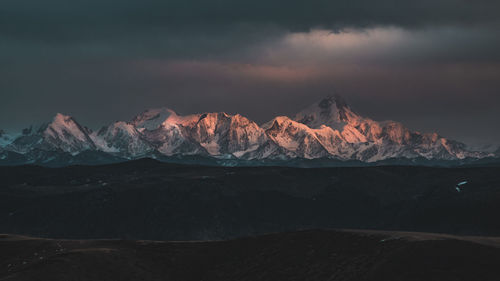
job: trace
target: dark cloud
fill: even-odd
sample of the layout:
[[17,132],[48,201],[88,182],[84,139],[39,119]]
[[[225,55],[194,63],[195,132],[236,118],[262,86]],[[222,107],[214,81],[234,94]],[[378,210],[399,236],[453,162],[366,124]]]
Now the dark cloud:
[[[31,0],[5,0],[0,7],[0,60],[35,60],[68,57],[80,57],[187,58],[223,58],[230,54],[242,59],[253,45],[264,44],[292,32],[307,32],[312,29],[326,29],[336,32],[344,32],[348,29],[366,29],[383,26],[392,26],[415,30],[427,29],[441,26],[455,28],[455,34],[437,34],[436,41],[444,41],[443,48],[450,44],[461,44],[467,49],[481,50],[475,54],[484,54],[484,48],[492,47],[487,53],[494,53],[499,44],[499,36],[492,37],[491,30],[498,30],[500,20],[497,12],[500,8],[500,1],[481,0],[472,2],[467,0],[427,0],[417,1],[377,0],[355,0],[349,1],[315,0],[311,1],[295,0],[286,1],[268,0],[243,1],[225,0],[210,1],[202,0],[172,0],[168,1],[152,0],[76,0],[72,1],[54,0],[45,1]],[[488,34],[479,34],[473,39],[467,29],[485,29]],[[460,38],[462,29],[466,29],[464,40]]]
[[246,43],[258,40],[269,34],[269,30],[285,32],[307,31],[313,28],[323,28],[338,31],[348,28],[369,28],[379,26],[396,26],[408,28],[423,28],[436,25],[463,26],[488,25],[499,22],[500,1],[480,0],[472,2],[467,0],[423,0],[419,1],[385,0],[355,0],[349,1],[315,0],[311,1],[295,0],[284,1],[270,0],[239,1],[229,0],[208,1],[204,0],[172,0],[168,1],[152,0],[76,0],[72,1],[52,0],[48,1],[28,0],[4,0],[0,8],[0,35],[3,40],[10,40],[17,44],[39,44],[44,48],[53,45],[74,45],[83,44],[90,48],[90,52],[98,52],[100,48],[113,47],[117,44],[131,45],[130,48],[139,52],[143,46],[141,44],[156,43],[163,47],[170,47],[172,52],[183,49],[176,44],[195,41],[203,42],[208,49],[228,45],[239,47],[241,42]]
[[126,23],[150,25],[182,25],[214,23],[227,24],[242,23],[263,23],[284,26],[288,29],[307,29],[318,26],[331,27],[385,25],[412,26],[443,24],[474,24],[497,21],[500,4],[494,0],[478,0],[473,2],[466,0],[423,0],[419,1],[399,0],[353,0],[349,1],[331,0],[314,0],[310,1],[296,0],[283,1],[273,0],[263,0],[245,1],[223,0],[208,1],[202,0],[172,0],[168,1],[152,0],[78,0],[72,1],[54,0],[48,1],[26,0],[7,0],[2,2],[2,13],[4,22],[43,23],[49,24],[58,23],[65,23],[69,25],[85,24],[90,26],[94,24],[122,24]]
[[279,114],[291,115],[306,105],[334,91],[341,92],[360,112],[377,119],[393,119],[402,121],[413,128],[426,131],[438,131],[444,135],[473,142],[491,141],[500,143],[500,133],[496,128],[500,104],[500,1],[437,0],[409,1],[394,0],[310,1],[169,0],[124,0],[120,1],[102,0],[4,0],[0,6],[0,128],[16,129],[35,121],[47,120],[56,112],[68,113],[94,128],[117,119],[126,119],[148,107],[168,106],[183,113],[206,111],[239,112],[261,123]]

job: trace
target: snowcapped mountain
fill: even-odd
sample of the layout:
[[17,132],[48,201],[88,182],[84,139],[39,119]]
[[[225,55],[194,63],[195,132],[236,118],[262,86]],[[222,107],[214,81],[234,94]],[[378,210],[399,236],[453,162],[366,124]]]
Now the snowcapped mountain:
[[196,114],[185,116],[180,116],[171,109],[161,108],[146,111],[135,117],[132,122],[137,127],[150,143],[154,144],[160,153],[170,156],[178,154],[221,156],[233,155],[238,157],[247,152],[257,149],[262,143],[266,141],[266,136],[263,130],[254,122],[240,115],[229,115],[225,113],[214,113]]
[[167,156],[178,155],[208,155],[208,153],[201,145],[190,138],[188,132],[188,128],[197,122],[199,115],[180,116],[172,110],[167,108],[160,108],[147,110],[135,117],[132,122],[150,144],[160,153]]
[[199,116],[198,122],[193,123],[188,128],[190,138],[200,144],[210,155],[215,156],[234,155],[238,158],[247,153],[257,149],[268,140],[263,129],[259,127],[256,123],[240,115],[229,115],[225,113],[207,113]]
[[45,142],[52,147],[55,147],[65,152],[76,153],[86,150],[91,150],[96,148],[89,135],[92,131],[87,128],[82,126],[76,122],[76,120],[69,116],[58,113],[52,121],[43,132],[43,137]]
[[119,121],[102,128],[98,131],[89,135],[98,150],[126,157],[136,157],[145,155],[149,152],[154,151],[153,147],[137,129],[133,124],[127,122]]
[[305,158],[307,159],[329,157],[330,153],[324,143],[332,142],[333,143],[338,136],[338,132],[328,127],[323,126],[321,129],[313,129],[301,123],[296,122],[285,116],[280,116],[263,125],[270,140],[279,147],[288,152],[290,152],[286,155],[292,155],[295,157]]
[[0,129],[0,149],[1,149],[6,146],[10,144],[14,139],[14,137],[8,134],[3,130]]
[[338,133],[343,142],[324,142],[324,146],[334,148],[329,150],[330,154],[341,159],[355,159],[370,162],[393,158],[413,158],[422,157],[428,159],[442,159],[447,160],[462,159],[470,157],[475,158],[483,158],[486,154],[478,152],[469,152],[464,144],[444,138],[435,133],[422,133],[410,130],[400,123],[392,121],[378,122],[368,118],[362,117],[353,111],[340,96],[332,96],[310,106],[296,115],[295,120],[312,128],[320,128],[326,126]]
[[[64,153],[70,157],[85,153],[85,159],[94,155],[108,159],[102,155],[127,159],[133,159],[143,157],[176,157],[191,156],[212,157],[216,159],[238,159],[247,161],[305,159],[318,159],[353,160],[372,162],[390,159],[417,159],[454,160],[494,156],[493,153],[469,151],[464,144],[444,138],[435,133],[422,133],[410,130],[400,123],[392,121],[379,122],[359,115],[339,96],[331,96],[311,105],[298,113],[292,118],[281,115],[260,126],[247,118],[238,114],[232,115],[221,112],[186,115],[180,115],[168,108],[161,108],[146,110],[129,121],[117,121],[94,132],[78,123],[75,119],[69,116],[57,114],[50,123],[25,129],[20,136],[12,138],[0,131],[0,147],[4,156],[8,152],[15,153],[17,160],[21,155],[32,162],[47,161],[61,156],[56,153]],[[88,154],[95,151],[102,154]]]
[[335,95],[336,96],[331,96],[309,106],[300,112],[296,114],[293,120],[306,125],[311,128],[316,129],[324,125],[336,130],[342,130],[347,123],[352,123],[362,118],[352,111],[342,97]]
[[36,149],[48,151],[58,151],[67,152],[73,154],[77,154],[85,150],[95,150],[96,146],[90,137],[91,130],[80,125],[76,120],[69,116],[58,113],[51,122],[37,127],[31,127],[23,130],[22,135],[17,138],[5,148],[20,153],[26,153]]

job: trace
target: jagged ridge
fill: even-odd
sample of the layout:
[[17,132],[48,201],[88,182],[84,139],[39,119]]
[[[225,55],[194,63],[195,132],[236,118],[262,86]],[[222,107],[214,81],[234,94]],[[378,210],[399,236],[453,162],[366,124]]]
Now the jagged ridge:
[[[128,122],[120,121],[108,125],[95,132],[79,124],[74,118],[58,113],[51,122],[36,128],[32,127],[23,130],[23,134],[11,140],[2,142],[1,150],[26,155],[32,161],[36,161],[38,157],[45,157],[53,152],[60,152],[76,155],[85,151],[99,151],[110,155],[131,159],[157,155],[172,156],[195,155],[227,159],[261,160],[265,159],[280,160],[299,158],[311,159],[326,158],[341,160],[356,160],[371,162],[394,158],[420,158],[446,160],[487,157],[491,154],[469,151],[464,144],[444,138],[435,133],[422,133],[409,130],[400,123],[392,121],[379,122],[360,116],[339,96],[331,96],[311,105],[295,115],[293,119],[285,116],[277,117],[261,126],[239,114],[231,115],[223,112],[198,114],[183,116],[168,108],[151,109],[143,112]],[[4,132],[0,132],[0,137],[6,138]]]

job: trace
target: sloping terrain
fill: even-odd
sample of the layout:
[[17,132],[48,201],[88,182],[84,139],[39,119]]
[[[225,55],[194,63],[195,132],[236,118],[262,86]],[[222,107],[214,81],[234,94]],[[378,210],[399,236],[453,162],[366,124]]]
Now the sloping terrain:
[[382,233],[359,231],[304,231],[300,232],[275,234],[226,241],[208,242],[170,242],[107,240],[53,240],[4,235],[0,237],[0,280],[49,280],[53,281],[148,280],[208,281],[241,280],[342,280],[371,281],[375,280],[394,281],[436,280],[443,281],[476,280],[491,281],[500,279],[500,244],[499,239],[471,237],[445,236],[422,233],[406,233],[388,232]]
[[[220,167],[176,165],[145,159],[123,163],[99,166],[76,166],[61,168],[46,168],[34,166],[0,167],[0,233],[26,234],[40,237],[83,238],[109,238],[167,240],[201,240],[224,239],[266,233],[321,228],[350,228],[417,231],[480,235],[500,235],[500,221],[497,216],[500,212],[500,167],[456,168],[402,167],[355,167],[306,169],[282,167]],[[456,184],[468,181],[457,190]]]

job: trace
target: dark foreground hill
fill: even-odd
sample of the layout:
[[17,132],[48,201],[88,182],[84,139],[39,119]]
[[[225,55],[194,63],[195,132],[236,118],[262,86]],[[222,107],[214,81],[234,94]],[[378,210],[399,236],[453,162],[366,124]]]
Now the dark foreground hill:
[[269,280],[346,280],[366,281],[370,280],[399,281],[432,280],[447,281],[474,280],[491,281],[500,279],[500,238],[461,237],[420,233],[411,233],[356,231],[305,231],[299,232],[269,235],[225,241],[209,242],[166,242],[111,240],[53,240],[4,235],[0,237],[0,280],[98,281],[103,280],[176,280],[180,281]]
[[[304,169],[281,167],[221,167],[189,166],[160,163],[150,159],[100,166],[77,166],[61,168],[46,168],[34,166],[0,167],[0,232],[59,238],[106,238],[168,240],[204,240],[223,239],[275,232],[322,228],[350,228],[416,231],[479,235],[500,235],[500,167],[454,168],[406,167],[357,167]],[[461,181],[468,181],[458,190],[454,187]]]

